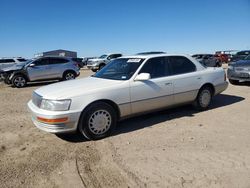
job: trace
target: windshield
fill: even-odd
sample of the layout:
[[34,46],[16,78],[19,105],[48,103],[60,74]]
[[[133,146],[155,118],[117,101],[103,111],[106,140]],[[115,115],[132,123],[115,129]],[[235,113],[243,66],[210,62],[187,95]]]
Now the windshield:
[[244,59],[246,60],[250,60],[250,55],[249,55]]
[[103,59],[104,59],[108,56],[106,55],[102,55],[98,58]]
[[145,59],[133,58],[120,58],[122,59],[117,59],[113,60],[107,65],[93,76],[94,77],[106,79],[117,80],[126,80],[130,79],[142,63],[144,60]]

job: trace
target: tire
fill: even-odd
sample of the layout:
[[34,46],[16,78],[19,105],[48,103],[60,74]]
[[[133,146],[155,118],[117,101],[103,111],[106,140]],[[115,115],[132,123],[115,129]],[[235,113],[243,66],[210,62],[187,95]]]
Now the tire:
[[213,91],[212,91],[211,87],[207,86],[203,87],[202,87],[199,92],[195,101],[194,102],[194,107],[198,110],[203,111],[209,108],[210,105],[212,100],[213,95]]
[[78,127],[78,131],[79,131],[81,135],[90,140],[96,140],[104,138],[110,135],[114,130],[116,126],[117,122],[117,114],[113,107],[108,104],[104,102],[96,102],[88,107],[83,113],[81,116]]
[[7,85],[11,85],[12,84],[10,80],[9,81],[9,77],[8,77],[4,79],[4,83]]
[[73,71],[68,71],[63,74],[63,79],[64,81],[68,80],[72,80],[75,79],[76,75]]
[[105,65],[106,64],[102,64],[99,66],[99,70],[101,70]]
[[26,80],[25,76],[21,75],[15,75],[12,79],[11,81],[12,85],[13,86],[17,88],[21,88],[25,87],[27,83],[27,78]]
[[90,69],[94,72],[97,72],[97,70],[95,69]]
[[239,85],[239,81],[237,80],[235,80],[229,79],[229,82],[233,85]]

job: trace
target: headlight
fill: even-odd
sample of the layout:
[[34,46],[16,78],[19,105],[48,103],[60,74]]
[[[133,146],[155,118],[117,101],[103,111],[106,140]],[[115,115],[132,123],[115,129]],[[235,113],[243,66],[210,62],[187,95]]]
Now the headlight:
[[41,109],[52,111],[65,111],[69,110],[71,104],[71,100],[51,100],[43,99],[40,106]]

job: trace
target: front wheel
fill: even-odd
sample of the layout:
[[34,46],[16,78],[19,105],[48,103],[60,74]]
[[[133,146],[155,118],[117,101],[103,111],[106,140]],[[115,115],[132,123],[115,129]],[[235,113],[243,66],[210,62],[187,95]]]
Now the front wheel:
[[196,99],[194,103],[195,108],[199,110],[206,110],[209,106],[212,100],[213,93],[211,88],[209,87],[203,87],[199,92]]
[[115,111],[113,107],[106,103],[102,102],[97,102],[88,107],[81,117],[80,120],[78,127],[79,132],[86,138],[92,140],[96,140],[101,139],[108,136],[112,133],[116,126],[117,120],[117,116]]
[[12,82],[11,80],[13,86],[18,88],[22,88],[26,86],[27,82],[26,78],[22,75],[16,75],[12,78]]

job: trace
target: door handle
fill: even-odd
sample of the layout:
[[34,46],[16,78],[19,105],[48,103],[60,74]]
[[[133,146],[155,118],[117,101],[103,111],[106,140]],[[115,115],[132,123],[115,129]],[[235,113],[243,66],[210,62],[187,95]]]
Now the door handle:
[[165,83],[166,86],[169,85],[173,84],[171,83]]

